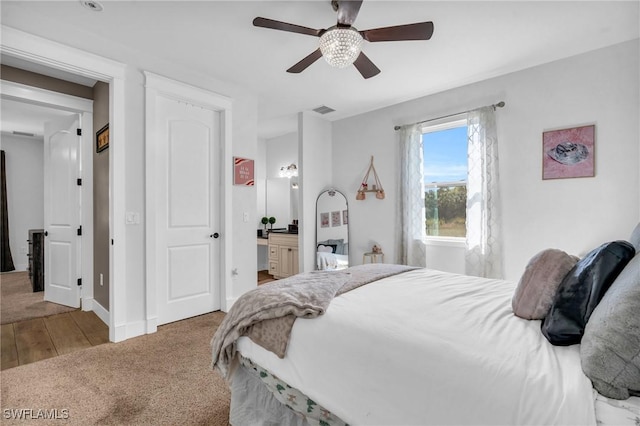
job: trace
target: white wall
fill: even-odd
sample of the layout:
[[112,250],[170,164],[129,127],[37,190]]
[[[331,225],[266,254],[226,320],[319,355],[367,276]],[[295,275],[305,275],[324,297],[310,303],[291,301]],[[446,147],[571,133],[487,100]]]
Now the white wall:
[[266,171],[267,179],[279,178],[279,172],[281,167],[289,165],[293,163],[299,166],[298,161],[298,132],[294,132],[266,140]]
[[[346,194],[354,194],[367,167],[369,154],[376,157],[375,165],[387,195],[385,201],[372,198],[350,202],[350,251],[356,260],[376,240],[385,252],[387,262],[397,261],[395,246],[398,190],[398,165],[397,136],[393,126],[458,112],[504,100],[507,106],[497,111],[504,240],[505,278],[517,281],[529,259],[540,250],[551,247],[561,249],[573,254],[583,254],[606,241],[628,238],[640,217],[640,191],[639,78],[639,41],[636,40],[429,96],[333,123],[333,174],[335,183],[344,188]],[[541,180],[542,132],[549,129],[571,127],[591,123],[596,125],[595,178]],[[460,272],[462,251],[458,249],[430,247],[439,256],[426,259],[429,267]]]
[[43,161],[44,143],[42,138],[17,137],[9,134],[2,134],[2,148],[5,152],[6,167],[8,212],[10,247],[14,265],[17,271],[25,271],[28,267],[28,229],[42,229],[44,225],[44,165]]
[[[256,246],[256,229],[255,224],[258,219],[254,215],[256,211],[257,195],[256,186],[248,187],[239,185],[232,188],[232,211],[233,228],[232,235],[226,236],[226,243],[232,245],[232,252],[231,267],[238,272],[233,279],[233,293],[226,298],[236,298],[257,286],[257,257],[256,250],[247,250]],[[257,98],[252,94],[230,85],[218,83],[216,91],[220,92],[225,91],[233,98],[232,156],[238,156],[253,159],[257,157]],[[244,221],[245,212],[248,216],[248,221]],[[231,157],[226,161],[232,161]]]
[[331,164],[332,148],[331,123],[311,112],[302,112],[298,114],[299,142],[299,168],[300,180],[299,197],[300,201],[299,222],[299,257],[300,273],[315,270],[316,255],[315,236],[316,229],[315,210],[317,196],[324,190],[332,187],[332,168]]

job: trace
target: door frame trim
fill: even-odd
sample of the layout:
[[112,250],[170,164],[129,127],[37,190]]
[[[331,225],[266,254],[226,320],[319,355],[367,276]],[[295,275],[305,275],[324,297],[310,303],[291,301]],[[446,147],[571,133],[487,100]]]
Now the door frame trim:
[[231,258],[231,239],[232,221],[231,208],[232,166],[231,157],[232,99],[225,96],[147,71],[143,71],[145,78],[145,150],[146,154],[145,165],[145,198],[146,212],[145,216],[146,252],[146,333],[157,332],[158,320],[158,302],[157,269],[166,266],[156,255],[157,242],[155,232],[157,224],[155,208],[157,187],[155,183],[157,179],[156,161],[157,157],[156,130],[156,98],[161,94],[165,96],[197,105],[220,113],[220,162],[219,166],[221,191],[220,222],[222,233],[220,241],[220,299],[221,309],[225,311],[231,306],[227,296],[232,294],[231,269],[228,264]]
[[125,176],[126,152],[125,115],[126,95],[125,91],[126,81],[126,66],[118,62],[3,25],[1,29],[0,51],[4,54],[34,63],[109,83],[109,94],[110,102],[109,109],[110,139],[118,143],[110,143],[109,155],[110,167],[109,187],[110,191],[109,222],[111,238],[114,242],[110,250],[110,278],[109,340],[116,342],[129,338],[126,313],[127,289],[126,264],[126,236],[125,221],[120,218],[125,218],[126,187]]

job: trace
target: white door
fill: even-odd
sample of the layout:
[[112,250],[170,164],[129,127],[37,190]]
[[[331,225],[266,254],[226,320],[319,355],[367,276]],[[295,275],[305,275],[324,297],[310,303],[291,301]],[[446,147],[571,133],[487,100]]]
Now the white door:
[[220,308],[220,249],[220,199],[220,118],[218,112],[163,97],[158,95],[156,107],[157,162],[156,210],[157,246],[158,324],[163,324],[213,311]]
[[78,233],[80,226],[80,186],[76,185],[79,177],[80,137],[77,133],[80,123],[79,115],[73,114],[68,117],[64,117],[45,123],[44,152],[44,185],[45,273],[44,299],[53,302],[73,307],[80,307],[80,287],[78,281],[80,277],[79,250],[80,237]]

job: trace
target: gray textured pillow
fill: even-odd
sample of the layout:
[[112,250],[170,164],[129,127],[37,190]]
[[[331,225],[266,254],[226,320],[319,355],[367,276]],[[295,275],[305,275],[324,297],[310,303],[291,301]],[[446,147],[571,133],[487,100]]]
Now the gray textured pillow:
[[519,317],[527,319],[543,319],[547,314],[552,304],[557,290],[563,279],[578,261],[577,257],[571,256],[563,251],[556,249],[546,249],[532,257],[525,269],[512,298],[512,306],[514,314]]
[[582,369],[591,380],[595,388],[604,396],[616,399],[626,399],[632,394],[638,395],[640,391],[640,254],[636,254],[615,280],[593,312],[586,326],[580,349]]

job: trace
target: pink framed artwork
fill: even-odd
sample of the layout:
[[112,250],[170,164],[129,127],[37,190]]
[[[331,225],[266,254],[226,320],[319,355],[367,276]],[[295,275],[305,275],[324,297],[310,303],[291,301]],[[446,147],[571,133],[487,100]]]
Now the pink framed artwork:
[[234,185],[254,186],[255,182],[254,177],[254,160],[243,158],[238,157],[234,157]]
[[327,212],[323,212],[325,213],[321,213],[320,216],[321,228],[324,228],[329,227],[329,213]]
[[341,212],[339,211],[335,211],[331,212],[331,225],[332,227],[336,227],[341,226]]
[[594,155],[595,137],[595,125],[584,126],[543,132],[543,179],[575,178],[580,177],[592,177],[595,175],[594,170],[595,159]]

